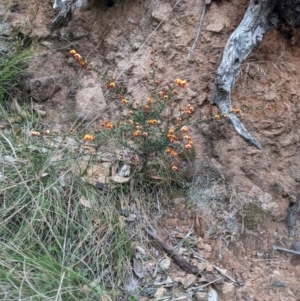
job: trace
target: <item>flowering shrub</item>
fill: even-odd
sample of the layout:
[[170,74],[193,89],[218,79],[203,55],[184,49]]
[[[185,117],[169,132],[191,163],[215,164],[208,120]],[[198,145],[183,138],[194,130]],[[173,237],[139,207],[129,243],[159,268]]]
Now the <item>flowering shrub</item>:
[[[101,126],[104,130],[117,131],[123,138],[124,144],[136,154],[142,164],[142,171],[146,170],[150,161],[157,157],[163,158],[173,172],[176,172],[180,170],[178,162],[181,154],[189,153],[193,150],[194,144],[192,137],[189,131],[190,118],[195,111],[194,106],[188,103],[184,106],[174,104],[177,96],[182,90],[184,91],[188,84],[186,80],[180,78],[176,78],[171,82],[162,87],[160,82],[156,76],[156,61],[157,49],[151,51],[150,71],[151,79],[150,84],[152,92],[146,98],[139,101],[133,100],[126,94],[126,89],[113,78],[104,77],[107,89],[123,111],[126,110],[126,116],[116,124],[106,120],[102,121]],[[70,53],[80,66],[84,68],[88,71],[92,70],[100,73],[98,69],[85,61],[80,54],[71,49]],[[208,117],[199,121],[212,120],[219,120],[223,118],[228,118],[227,114],[220,115],[218,112],[212,117]],[[86,141],[93,141],[96,137],[90,134],[86,134],[83,139]],[[241,114],[244,110],[231,108],[231,113]]]

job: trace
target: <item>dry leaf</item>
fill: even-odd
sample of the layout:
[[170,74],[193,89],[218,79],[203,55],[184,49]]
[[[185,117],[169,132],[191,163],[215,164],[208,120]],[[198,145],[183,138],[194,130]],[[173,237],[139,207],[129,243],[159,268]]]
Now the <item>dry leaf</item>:
[[218,295],[216,291],[210,286],[209,288],[208,297],[208,301],[218,301]]
[[113,177],[111,177],[112,182],[113,181],[119,183],[125,183],[129,181],[130,179],[130,177],[122,177],[117,175]]
[[203,237],[202,228],[202,226],[200,218],[198,213],[196,213],[194,226],[195,228],[196,233],[198,237]]
[[84,207],[91,208],[91,204],[89,200],[86,200],[84,196],[81,196],[80,201],[80,202]]
[[153,175],[149,177],[152,179],[156,180],[160,180],[163,178],[157,175]]

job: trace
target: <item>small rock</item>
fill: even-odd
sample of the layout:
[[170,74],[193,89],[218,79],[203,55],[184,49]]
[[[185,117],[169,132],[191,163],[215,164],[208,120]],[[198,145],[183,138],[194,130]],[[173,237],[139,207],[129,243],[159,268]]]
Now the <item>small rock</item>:
[[171,261],[170,260],[169,258],[164,258],[166,259],[161,260],[159,264],[160,268],[164,271],[168,270],[170,266]]
[[201,263],[197,263],[197,268],[201,271],[206,270],[207,266],[207,263],[203,262],[199,262]]
[[107,105],[104,98],[102,90],[99,86],[93,86],[95,87],[90,87],[84,88],[77,93],[75,97],[76,101],[76,104],[75,111],[78,118],[86,121],[90,121],[100,116],[105,108],[107,107]]
[[212,32],[216,32],[218,33],[222,31],[225,26],[223,22],[217,21],[214,22],[216,23],[209,24],[206,28],[207,30]]
[[161,288],[158,288],[154,295],[155,298],[161,297],[166,294],[167,290],[163,287],[159,287]]
[[189,88],[187,88],[187,93],[189,97],[193,98],[197,96],[197,92],[194,91]]
[[212,250],[212,248],[210,244],[204,244],[204,250],[207,252],[211,252]]
[[214,270],[214,269],[213,265],[209,264],[208,264],[206,268],[206,272],[213,272]]
[[136,251],[140,253],[142,255],[146,255],[146,251],[142,248],[139,246],[135,246]]
[[169,4],[164,4],[166,5],[160,5],[152,12],[152,16],[156,21],[160,22],[167,16],[171,9]]
[[50,98],[59,91],[63,88],[59,85],[58,86],[59,76],[44,76],[46,77],[37,78],[29,80],[28,85],[29,91],[30,89],[30,95],[35,101],[42,102],[47,100]]
[[196,300],[199,301],[207,301],[207,293],[203,292],[197,292],[196,295]]
[[192,285],[193,285],[197,278],[196,276],[192,274],[189,274],[183,279],[183,283],[182,283],[185,289],[191,286]]
[[235,292],[235,288],[233,284],[232,283],[224,282],[224,283],[221,289],[222,296],[224,300],[233,300],[234,298]]

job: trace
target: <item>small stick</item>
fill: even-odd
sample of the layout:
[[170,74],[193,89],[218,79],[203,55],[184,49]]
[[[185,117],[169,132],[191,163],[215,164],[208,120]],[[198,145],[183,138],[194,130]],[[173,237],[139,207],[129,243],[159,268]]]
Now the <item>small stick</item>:
[[202,28],[202,25],[204,18],[206,10],[206,9],[208,5],[211,1],[209,0],[205,0],[204,6],[202,12],[199,25],[198,28],[197,34],[193,44],[187,56],[188,59],[190,55],[191,55],[195,48],[200,36]]
[[297,255],[300,255],[300,252],[288,249],[278,246],[275,246],[274,244],[273,249],[275,250],[282,251]]
[[183,257],[177,252],[176,252],[174,248],[168,244],[161,238],[158,235],[151,225],[149,225],[148,228],[144,227],[145,232],[154,239],[154,240],[164,251],[165,252],[184,270],[188,272],[193,274],[200,275],[201,271],[196,267],[192,265]]
[[[213,265],[213,268],[226,278],[230,280],[234,285],[239,286],[240,286],[236,281],[236,280],[224,273],[221,269],[216,266],[212,264]],[[193,250],[192,251],[192,252],[195,258],[197,258],[207,263],[211,263],[204,258],[197,252]]]

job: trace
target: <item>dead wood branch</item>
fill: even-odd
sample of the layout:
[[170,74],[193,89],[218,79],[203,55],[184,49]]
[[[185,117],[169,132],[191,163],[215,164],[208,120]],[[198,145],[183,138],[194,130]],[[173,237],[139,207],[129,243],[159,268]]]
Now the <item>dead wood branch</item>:
[[275,246],[274,244],[273,249],[275,250],[282,251],[297,255],[300,255],[300,252],[288,249],[278,246]]
[[258,44],[262,39],[266,32],[277,24],[278,20],[273,12],[276,2],[273,0],[251,0],[248,8],[240,24],[230,37],[225,47],[222,60],[217,72],[215,79],[215,87],[212,98],[212,102],[217,105],[222,114],[228,114],[228,119],[233,125],[237,133],[244,139],[258,148],[261,149],[260,143],[254,138],[250,134],[238,118],[234,114],[230,113],[231,105],[231,101],[230,94],[241,64]]
[[147,229],[145,226],[145,231],[163,251],[167,253],[169,257],[173,259],[182,269],[189,273],[199,275],[201,274],[201,272],[197,267],[193,266],[184,258],[171,246],[165,242],[162,238],[160,238],[155,230],[150,226]]

